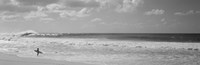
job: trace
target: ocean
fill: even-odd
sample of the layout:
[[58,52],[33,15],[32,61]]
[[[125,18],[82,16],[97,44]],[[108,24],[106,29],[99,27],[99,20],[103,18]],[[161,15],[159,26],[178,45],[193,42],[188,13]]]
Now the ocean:
[[[163,34],[147,33],[113,33],[41,33],[33,34],[24,34],[16,36],[17,40],[12,40],[16,38],[7,38],[11,40],[2,40],[0,43],[0,52],[12,54],[14,54],[20,57],[40,58],[56,60],[87,63],[91,64],[100,65],[131,65],[136,64],[140,59],[139,63],[143,63],[147,61],[147,63],[145,64],[137,64],[140,65],[160,65],[164,64],[171,65],[176,65],[174,64],[168,64],[174,62],[179,63],[181,63],[177,65],[181,65],[183,61],[184,62],[189,63],[185,65],[189,65],[194,62],[189,62],[192,61],[199,61],[199,59],[197,59],[199,55],[199,51],[200,45],[199,46],[200,38],[200,34],[167,34],[161,33]],[[43,54],[39,54],[37,57],[37,53],[33,50],[36,50],[38,47],[42,53],[43,51]],[[157,62],[159,64],[148,64],[153,62],[153,63]],[[165,63],[162,62],[164,61]]]
[[189,33],[185,34],[181,33],[158,33],[160,34],[156,33],[40,33],[38,34],[26,36],[24,37],[31,37],[46,38],[74,38],[89,39],[98,39],[102,40],[100,39],[113,40],[127,40],[132,41],[130,40],[139,41],[156,41],[171,42],[200,42],[200,34],[195,34]]

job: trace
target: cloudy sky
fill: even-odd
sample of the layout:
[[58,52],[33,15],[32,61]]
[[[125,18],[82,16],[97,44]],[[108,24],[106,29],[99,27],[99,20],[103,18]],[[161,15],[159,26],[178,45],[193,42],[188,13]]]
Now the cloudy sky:
[[0,0],[0,32],[17,32],[27,30],[34,30],[38,32],[45,32],[78,33],[200,33],[200,0]]

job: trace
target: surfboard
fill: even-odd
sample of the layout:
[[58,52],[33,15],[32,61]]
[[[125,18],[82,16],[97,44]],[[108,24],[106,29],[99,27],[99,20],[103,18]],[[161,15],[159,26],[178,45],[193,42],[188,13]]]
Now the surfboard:
[[34,51],[38,53],[43,53],[41,51],[35,50]]

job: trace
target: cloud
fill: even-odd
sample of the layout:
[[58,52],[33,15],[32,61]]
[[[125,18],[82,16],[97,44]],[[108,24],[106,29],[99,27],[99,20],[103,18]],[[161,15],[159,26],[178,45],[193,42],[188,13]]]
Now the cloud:
[[136,10],[137,7],[141,4],[143,4],[143,0],[97,0],[95,1],[100,3],[100,8],[99,6],[100,9],[98,10],[105,9],[114,9],[115,11],[120,13],[125,12],[131,12],[135,10]]
[[23,17],[26,19],[38,18],[47,17],[48,15],[42,12],[35,12],[33,11],[29,13],[25,16]]
[[186,12],[175,12],[174,15],[180,15],[178,16],[189,15],[196,14],[200,14],[200,11],[190,10]]
[[30,11],[37,10],[36,8],[32,7],[25,7],[27,6],[20,7],[12,5],[1,5],[0,8],[0,13],[2,11],[6,11],[19,13],[30,12]]
[[69,7],[76,8],[86,8],[84,7],[91,8],[96,8],[100,6],[100,3],[99,3],[94,0],[64,0],[64,4]]
[[27,13],[31,11],[35,11],[38,10],[34,7],[22,6],[18,6],[18,4],[20,3],[16,2],[16,0],[0,0],[0,12],[1,16],[0,14],[0,19],[8,21],[22,19],[22,18],[25,12],[26,13]]
[[102,21],[102,19],[100,18],[95,18],[90,21],[93,22]]
[[15,20],[19,18],[20,18],[22,17],[18,14],[5,11],[5,12],[0,13],[0,19],[6,21],[11,21]]
[[150,11],[145,12],[145,15],[161,15],[165,13],[165,10],[159,9],[153,9]]
[[28,18],[31,17],[47,17],[48,15],[49,14],[54,13],[58,14],[61,18],[70,17],[85,17],[90,15],[90,12],[94,9],[92,8],[88,8],[74,9],[67,9],[67,7],[66,6],[62,4],[58,4],[54,3],[55,4],[50,4],[44,7],[39,6],[37,11],[33,12],[31,12]]
[[57,4],[53,3],[55,4],[50,4],[45,7],[48,9],[48,10],[54,12],[52,11],[56,12],[56,10],[65,9],[66,6],[65,6],[61,4]]
[[0,19],[6,21],[10,21],[13,20],[11,21],[15,20],[21,16],[18,15],[0,15]]
[[21,3],[20,4],[20,5],[31,6],[35,5],[38,6],[46,6],[46,5],[59,2],[59,0],[15,0]]
[[163,22],[167,20],[164,18],[160,20],[162,21],[160,22]]
[[76,13],[79,14],[75,16],[82,17],[90,15],[88,14],[94,9],[90,8],[92,9],[84,8],[82,9],[78,12]]
[[103,21],[103,19],[99,18],[93,18],[95,19],[91,19],[90,22],[92,23],[104,25],[108,24],[108,23]]
[[89,14],[93,9],[92,8],[88,9],[89,8],[82,8],[82,9],[77,11],[75,10],[65,10],[58,12],[61,14],[58,14],[62,17],[85,17],[91,15]]
[[14,0],[10,0],[10,3],[9,4],[17,6],[21,5],[20,4],[18,1]]
[[129,12],[135,10],[137,6],[143,2],[142,0],[123,0],[123,3],[119,5],[117,5],[117,7],[116,11],[119,12]]
[[37,7],[37,11],[32,11],[26,14],[24,17],[27,21],[27,19],[37,18],[39,18],[37,17],[41,18],[49,16],[42,10],[45,8],[41,7]]
[[54,21],[56,19],[50,18],[42,18],[39,20],[44,21]]
[[19,19],[17,18],[21,19],[21,18],[24,14],[32,11],[36,11],[37,9],[37,8],[29,6],[19,6],[19,2],[18,2],[15,0],[0,0],[0,9],[1,19],[4,20],[10,20]]
[[113,11],[120,12],[131,12],[135,10],[143,1],[141,0],[0,0],[0,13],[4,12],[15,13],[5,16],[5,15],[0,18],[4,17],[4,19],[9,18],[20,17],[24,18],[24,20],[32,19],[36,19],[48,17],[52,14],[54,14],[60,16],[60,18],[64,18],[69,17],[73,18],[75,17],[79,18],[81,17],[85,17],[89,16],[93,14],[92,12],[99,11],[103,9],[112,9]]

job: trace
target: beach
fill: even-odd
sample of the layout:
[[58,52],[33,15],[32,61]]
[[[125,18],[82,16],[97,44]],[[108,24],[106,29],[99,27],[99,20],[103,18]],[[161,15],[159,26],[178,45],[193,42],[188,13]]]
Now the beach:
[[[67,65],[79,65],[79,63],[98,65],[134,65],[132,64],[141,65],[199,65],[200,61],[200,54],[199,50],[200,46],[198,43],[193,43],[171,42],[161,42],[139,41],[125,41],[107,40],[85,39],[78,39],[70,38],[66,39],[48,38],[20,38],[14,41],[1,41],[0,45],[1,47],[1,52],[5,53],[7,54],[3,54],[3,60],[0,61],[1,63],[5,63],[5,65],[11,65],[16,63],[22,65],[28,63],[39,65],[39,64],[43,65],[47,64],[45,65],[50,65],[47,63],[55,62],[52,65],[60,64]],[[44,54],[42,54],[36,57],[36,53],[32,50],[34,50],[39,47]],[[12,54],[17,56],[15,56],[5,55],[8,54]],[[19,62],[15,62],[20,60],[18,60],[18,59],[23,60]],[[30,58],[27,61],[26,58]],[[8,60],[9,61],[4,61],[4,60]],[[68,63],[72,63],[73,64],[68,64]],[[51,60],[46,60],[49,59]],[[35,62],[37,63],[32,63]]]
[[10,54],[0,53],[0,65],[92,65],[90,64],[80,63],[74,62],[60,61],[45,59],[30,58],[18,57],[15,55]]
[[[38,34],[42,36],[40,37],[22,37],[26,34],[16,34],[18,35],[9,34],[7,35],[3,34],[0,38],[0,64],[5,65],[17,65],[15,64],[22,65],[75,65],[199,65],[200,63],[200,46],[199,42],[177,42],[155,41],[139,41],[134,39],[130,40],[111,39],[99,38],[90,38],[84,34],[80,34],[84,36],[76,36],[79,34],[75,34],[75,36],[73,36],[66,38],[56,38],[54,34],[53,36],[55,37],[45,37],[46,34]],[[38,47],[42,53],[37,56],[37,53],[33,50],[36,50]],[[48,34],[48,35],[49,36],[53,35],[52,34]],[[121,39],[127,39],[122,36],[123,38]],[[101,37],[102,35],[98,36]],[[116,34],[115,37],[117,36]],[[72,38],[75,37],[77,38]]]

